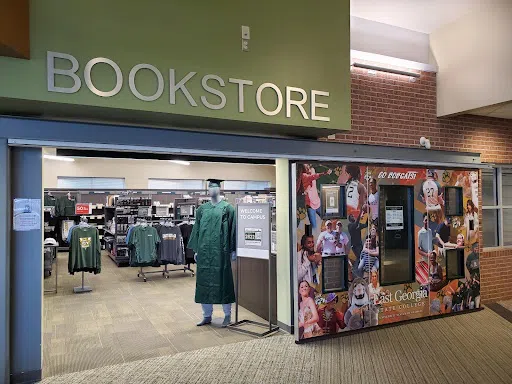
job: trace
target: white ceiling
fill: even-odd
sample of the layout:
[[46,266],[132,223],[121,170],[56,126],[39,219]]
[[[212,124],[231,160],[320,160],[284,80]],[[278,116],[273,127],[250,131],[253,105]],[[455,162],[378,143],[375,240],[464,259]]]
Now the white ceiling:
[[476,110],[468,111],[469,114],[472,114],[499,118],[512,119],[512,102],[506,102],[502,103],[477,109]]
[[495,0],[351,0],[351,15],[357,17],[391,25],[429,34],[444,25],[452,22],[469,12],[479,4]]

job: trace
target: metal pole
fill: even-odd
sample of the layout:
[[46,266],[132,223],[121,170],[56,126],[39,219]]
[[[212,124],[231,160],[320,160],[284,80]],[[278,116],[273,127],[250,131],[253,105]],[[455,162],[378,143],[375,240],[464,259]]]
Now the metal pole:
[[[237,254],[236,263],[236,287],[235,300],[235,322],[238,323],[238,315],[239,309],[238,311],[239,291],[239,258]],[[238,203],[236,208],[237,212],[236,228],[235,230],[238,237],[238,216],[239,218],[238,212],[239,208]]]
[[268,301],[269,309],[268,313],[269,321],[269,331],[273,330],[272,329],[271,314],[271,309],[272,305],[271,300],[271,263],[270,256],[271,258],[272,230],[272,212],[271,205],[272,204],[268,203],[268,207],[269,227],[269,241],[268,246],[269,244],[268,251]]
[[84,289],[84,273],[82,270],[82,289]]

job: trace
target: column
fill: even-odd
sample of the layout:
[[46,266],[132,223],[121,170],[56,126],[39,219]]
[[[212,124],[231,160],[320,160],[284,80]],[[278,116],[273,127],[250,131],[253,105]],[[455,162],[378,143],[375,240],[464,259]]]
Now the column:
[[[43,287],[43,249],[42,216],[40,230],[12,231],[11,254],[11,322],[10,337],[11,353],[10,360],[11,382],[15,383],[35,381],[41,379],[42,361],[42,309]],[[42,199],[43,194],[42,177],[42,148],[17,147],[11,149],[11,199],[19,198]]]
[[9,161],[9,149],[7,143],[7,139],[0,139],[0,357],[0,382],[5,383],[9,383],[9,347],[10,343],[9,339],[10,297],[10,276],[9,254],[11,210],[10,209],[10,203],[9,172],[10,168]]
[[292,320],[292,290],[291,281],[292,265],[290,243],[290,209],[291,205],[290,186],[289,163],[288,159],[276,159],[276,187],[277,243],[277,257],[276,264],[277,286],[277,318],[279,327],[291,332]]

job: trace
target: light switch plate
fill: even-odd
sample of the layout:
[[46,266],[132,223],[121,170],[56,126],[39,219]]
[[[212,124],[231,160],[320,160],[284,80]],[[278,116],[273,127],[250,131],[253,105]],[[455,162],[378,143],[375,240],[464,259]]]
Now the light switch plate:
[[241,29],[242,35],[242,39],[250,40],[250,30],[249,26],[242,26]]

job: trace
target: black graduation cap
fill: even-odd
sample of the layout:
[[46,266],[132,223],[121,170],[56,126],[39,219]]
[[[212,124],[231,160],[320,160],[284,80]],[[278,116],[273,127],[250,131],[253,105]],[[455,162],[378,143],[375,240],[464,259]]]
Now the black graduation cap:
[[217,187],[221,188],[221,182],[225,181],[224,180],[218,179],[207,179],[208,183],[208,188]]

